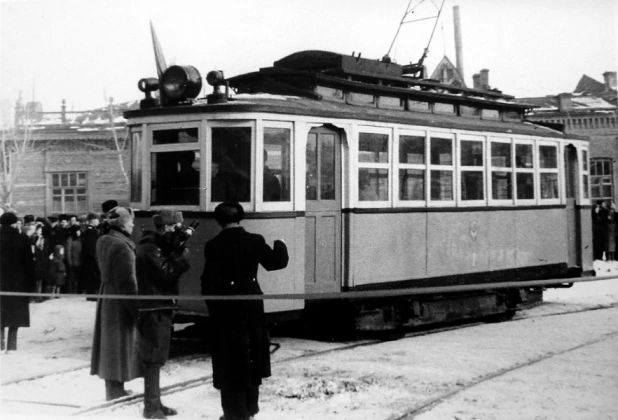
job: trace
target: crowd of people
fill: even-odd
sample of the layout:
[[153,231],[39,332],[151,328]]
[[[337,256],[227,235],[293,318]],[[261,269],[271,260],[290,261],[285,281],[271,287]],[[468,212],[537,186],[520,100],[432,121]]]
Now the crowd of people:
[[[55,293],[95,293],[97,300],[90,373],[104,379],[106,400],[113,400],[128,395],[123,383],[141,377],[144,381],[144,418],[165,419],[178,413],[175,409],[166,406],[161,402],[160,371],[169,358],[173,317],[181,278],[191,267],[186,244],[197,224],[184,225],[182,213],[171,209],[160,210],[151,217],[154,229],[143,231],[137,245],[133,240],[134,214],[132,209],[120,206],[113,200],[103,204],[103,218],[91,213],[83,218],[64,214],[54,218],[18,217],[13,211],[0,215],[1,291],[26,293],[45,291],[53,297]],[[213,384],[221,393],[221,403],[225,420],[248,420],[258,412],[259,388],[263,379],[271,375],[269,343],[263,300],[215,301],[207,303],[213,324],[209,339],[212,346]],[[201,278],[203,295],[249,295],[262,294],[257,278],[259,264],[269,271],[285,268],[289,259],[286,245],[278,240],[270,248],[262,236],[245,231],[239,224],[244,215],[242,206],[236,202],[225,202],[216,207],[214,216],[222,231],[205,245],[205,264]],[[8,328],[7,351],[17,350],[17,329],[30,325],[29,306],[31,297],[2,295],[2,349],[5,345],[5,328]],[[161,299],[133,299],[133,295],[156,296]]]
[[593,240],[593,255],[595,260],[616,261],[616,250],[617,234],[616,225],[618,222],[618,217],[616,204],[613,201],[607,200],[608,201],[598,200],[592,210]]

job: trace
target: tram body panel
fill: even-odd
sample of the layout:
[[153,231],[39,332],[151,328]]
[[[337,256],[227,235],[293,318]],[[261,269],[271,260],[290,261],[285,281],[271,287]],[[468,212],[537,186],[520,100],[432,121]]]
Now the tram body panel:
[[518,244],[516,266],[537,266],[560,263],[566,263],[568,259],[568,250],[566,224],[566,212],[564,208],[551,208],[547,209],[530,209],[516,212],[515,229]]

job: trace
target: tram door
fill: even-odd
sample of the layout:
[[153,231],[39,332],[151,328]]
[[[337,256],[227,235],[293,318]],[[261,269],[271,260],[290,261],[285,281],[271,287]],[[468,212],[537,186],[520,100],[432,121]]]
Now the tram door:
[[340,290],[341,266],[341,137],[337,131],[324,127],[311,129],[308,135],[306,151],[306,180],[305,277],[306,292],[310,293],[331,292]]
[[577,198],[579,195],[579,186],[578,182],[579,178],[577,149],[572,145],[567,145],[564,150],[565,164],[566,200],[567,233],[568,243],[568,267],[581,266],[581,233],[580,213],[577,207]]

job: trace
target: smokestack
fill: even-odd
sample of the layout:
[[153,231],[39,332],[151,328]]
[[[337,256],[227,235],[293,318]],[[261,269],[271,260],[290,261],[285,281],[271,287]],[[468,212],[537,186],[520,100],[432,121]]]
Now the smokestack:
[[454,28],[455,38],[456,60],[456,65],[460,75],[463,80],[465,80],[464,75],[463,53],[462,50],[461,24],[460,20],[459,5],[455,5],[453,8]]

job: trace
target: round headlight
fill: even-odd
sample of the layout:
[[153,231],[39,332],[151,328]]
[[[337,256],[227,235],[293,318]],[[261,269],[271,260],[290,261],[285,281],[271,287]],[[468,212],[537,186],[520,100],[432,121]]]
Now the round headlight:
[[199,71],[194,66],[179,66],[175,65],[170,67],[163,73],[161,85],[163,93],[168,100],[172,103],[176,103],[197,97],[201,91],[202,81]]

